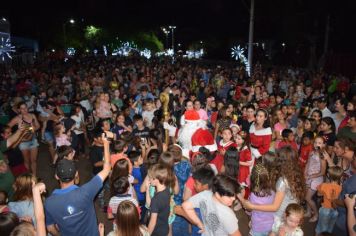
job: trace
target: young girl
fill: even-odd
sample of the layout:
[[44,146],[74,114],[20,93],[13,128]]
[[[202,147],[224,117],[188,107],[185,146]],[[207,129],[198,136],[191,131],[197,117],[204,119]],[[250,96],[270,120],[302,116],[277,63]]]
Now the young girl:
[[312,199],[317,190],[317,187],[323,182],[326,171],[327,164],[322,155],[322,153],[326,146],[325,139],[324,141],[323,137],[317,136],[314,141],[314,149],[311,153],[306,166],[305,172],[305,176],[307,188],[307,191],[305,199],[307,203],[309,211],[307,215],[314,215],[310,218],[310,222],[316,222],[318,218],[318,212],[316,204],[313,199]]
[[230,148],[226,150],[224,157],[224,164],[222,167],[221,172],[228,176],[229,176],[235,179],[238,179],[239,171],[239,162],[238,151],[236,147],[228,147]]
[[299,164],[303,171],[304,171],[306,165],[308,161],[310,154],[313,149],[313,144],[312,144],[314,137],[314,133],[310,131],[308,131],[304,133],[302,137],[302,142],[300,146],[299,153]]
[[303,209],[300,205],[293,203],[288,205],[285,211],[284,218],[279,224],[275,224],[273,227],[272,231],[269,236],[303,236],[304,234],[300,226],[302,222],[304,213]]
[[261,211],[270,212],[274,212],[274,224],[279,224],[282,218],[286,208],[290,203],[298,203],[303,201],[305,196],[305,182],[304,177],[300,168],[298,165],[297,160],[298,160],[296,151],[289,146],[285,146],[277,150],[276,157],[272,165],[270,174],[272,186],[275,186],[276,194],[273,203],[265,205],[259,204],[252,204],[248,201],[239,196],[239,199],[242,203],[246,209],[256,210]]
[[244,132],[240,132],[240,134],[237,134],[235,140],[239,153],[239,173],[238,180],[240,185],[246,187],[250,186],[249,185],[249,181],[250,173],[254,164],[252,160],[250,148],[249,150],[248,145],[248,141],[246,137],[244,141],[244,136],[245,136]]
[[314,133],[317,131],[317,124],[315,120],[316,119],[310,118],[308,118],[304,123],[304,132],[310,131]]
[[36,224],[36,218],[35,220],[34,210],[32,190],[33,183],[37,183],[37,179],[34,175],[30,174],[22,174],[16,178],[14,185],[14,188],[15,192],[13,198],[14,202],[9,202],[8,206],[10,211],[16,213],[18,217]]
[[219,172],[220,172],[224,162],[224,156],[227,149],[231,147],[236,147],[236,142],[235,144],[232,140],[232,132],[230,128],[228,127],[227,127],[223,129],[221,134],[222,138],[218,144],[218,152],[219,152],[211,163],[215,165],[218,171]]
[[142,225],[140,225],[139,219],[139,215],[137,209],[137,208],[131,201],[125,200],[118,205],[116,217],[115,219],[116,229],[108,234],[108,236],[130,236],[135,235],[146,236],[150,236],[146,227]]
[[282,135],[282,131],[287,128],[288,128],[288,125],[286,121],[286,117],[282,111],[277,109],[274,115],[275,124],[274,125],[274,130],[275,144],[275,148],[277,149],[279,144],[283,139]]
[[[270,180],[268,171],[262,164],[258,164],[252,169],[251,178],[251,194],[249,199],[252,204],[261,204],[263,205],[268,204],[272,204],[275,196]],[[250,234],[253,236],[267,236],[270,231],[271,231],[274,220],[274,212],[265,212],[253,210],[251,216],[251,230]]]
[[132,132],[132,128],[131,125],[127,124],[127,122],[125,122],[125,116],[123,112],[119,112],[116,117],[115,123],[111,130],[115,135],[115,139],[117,140],[123,132],[128,131],[128,132]]
[[[64,125],[63,124],[59,124],[55,126],[54,131],[56,146],[57,148],[64,145],[71,146],[70,137],[66,134]],[[68,133],[70,133],[69,131]]]
[[134,178],[131,174],[132,169],[132,165],[129,160],[129,159],[124,157],[116,161],[116,162],[112,169],[112,173],[110,179],[110,184],[111,196],[113,196],[115,195],[115,191],[114,182],[115,180],[121,177],[128,177],[129,182],[130,184],[128,194],[129,194],[135,198],[136,198],[135,190],[134,189],[132,185],[134,182]]
[[327,153],[332,153],[334,144],[336,140],[336,129],[334,121],[331,117],[325,117],[323,118],[322,118],[321,122],[319,135],[323,137],[326,142],[326,150],[329,152]]
[[295,140],[299,148],[302,142],[302,137],[304,133],[304,126],[306,119],[306,117],[304,116],[300,116],[298,119],[297,126],[295,130]]

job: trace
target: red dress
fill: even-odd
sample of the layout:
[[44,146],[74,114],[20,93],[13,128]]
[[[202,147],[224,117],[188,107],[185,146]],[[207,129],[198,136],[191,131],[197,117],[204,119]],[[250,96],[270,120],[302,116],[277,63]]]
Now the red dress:
[[[240,165],[239,168],[239,173],[238,180],[241,185],[248,186],[250,185],[248,179],[250,175],[250,172],[253,166],[246,166]],[[239,156],[239,161],[242,162],[247,162],[252,160],[251,153],[251,152],[246,146],[240,151]]]
[[303,170],[304,170],[306,165],[308,161],[309,156],[313,148],[313,145],[311,144],[307,145],[301,145],[300,150],[299,159],[299,163],[302,169]]
[[262,156],[264,154],[269,151],[270,146],[272,138],[272,131],[270,127],[257,130],[255,128],[255,124],[253,123],[250,127],[249,134],[251,146],[251,153],[253,158],[258,158]]
[[231,141],[226,142],[228,143],[223,143],[223,140],[221,140],[218,144],[218,152],[216,156],[210,163],[215,165],[219,173],[220,173],[222,167],[224,163],[224,156],[220,154],[220,151],[224,150],[225,151],[229,149],[231,147],[235,147],[237,146],[236,143],[235,143]]

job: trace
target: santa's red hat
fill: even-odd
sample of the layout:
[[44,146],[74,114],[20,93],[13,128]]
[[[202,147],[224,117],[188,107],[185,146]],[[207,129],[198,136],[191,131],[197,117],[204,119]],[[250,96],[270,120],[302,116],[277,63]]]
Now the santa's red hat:
[[187,110],[186,112],[185,110],[184,117],[185,121],[191,122],[195,122],[200,121],[200,118],[199,113],[194,110]]
[[209,130],[200,128],[194,133],[191,139],[192,143],[192,152],[198,152],[200,147],[204,147],[208,149],[211,153],[212,152],[217,150],[217,145],[215,141],[213,136]]

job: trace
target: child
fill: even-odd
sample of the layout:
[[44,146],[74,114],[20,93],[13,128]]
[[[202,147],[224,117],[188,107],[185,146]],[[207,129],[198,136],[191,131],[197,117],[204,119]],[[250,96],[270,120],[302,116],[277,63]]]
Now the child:
[[309,222],[316,222],[318,218],[318,213],[316,204],[313,199],[312,199],[317,190],[317,188],[324,180],[324,176],[326,172],[326,168],[327,164],[322,155],[322,151],[325,149],[326,145],[325,141],[323,137],[317,136],[314,141],[314,149],[311,153],[306,166],[305,171],[305,176],[307,188],[307,193],[305,199],[307,203],[308,209],[313,212],[308,211],[314,216],[310,218]]
[[338,166],[328,168],[328,176],[330,180],[330,183],[323,183],[319,185],[317,189],[319,196],[323,196],[323,201],[322,205],[319,210],[319,217],[316,229],[315,230],[316,234],[318,235],[323,232],[327,232],[332,233],[333,228],[337,218],[338,214],[337,210],[332,207],[332,201],[339,198],[339,195],[342,189],[340,185],[340,181],[343,174],[342,168]]
[[123,140],[119,139],[119,140],[114,141],[114,146],[115,154],[112,154],[110,158],[110,161],[112,168],[118,160],[123,158],[127,158],[127,155],[125,153],[127,152],[128,148],[128,147],[127,143]]
[[129,158],[133,166],[132,171],[132,175],[135,179],[135,181],[134,188],[137,195],[137,198],[139,202],[139,204],[141,208],[142,215],[144,215],[145,205],[145,196],[142,192],[141,194],[140,188],[142,184],[144,179],[142,173],[141,167],[143,163],[143,159],[141,153],[136,151],[131,151],[129,154]]
[[295,150],[297,151],[298,149],[296,141],[295,143],[295,138],[292,130],[290,129],[284,129],[282,132],[282,139],[279,143],[277,148],[279,149],[280,148],[284,146],[289,145]]
[[169,188],[167,185],[168,175],[168,170],[164,165],[158,164],[151,167],[148,172],[149,180],[150,184],[156,188],[156,192],[151,200],[150,207],[151,214],[150,219],[148,226],[148,230],[151,235],[154,236],[169,235],[169,230],[168,219],[170,212],[170,206],[171,196]]
[[227,149],[224,156],[224,164],[222,167],[221,172],[228,176],[229,176],[235,179],[238,179],[239,171],[239,161],[238,152],[236,147],[231,147]]
[[[251,194],[249,199],[251,203],[256,204],[269,204],[273,203],[275,195],[270,181],[269,174],[266,168],[262,164],[258,164],[252,169],[251,178]],[[271,231],[274,220],[274,212],[265,212],[261,211],[253,210],[251,216],[251,233],[250,231],[251,236],[256,236],[267,235]]]
[[138,115],[134,115],[133,119],[136,127],[133,129],[132,134],[136,137],[138,137],[142,139],[147,139],[149,138],[149,134],[150,130],[149,128],[145,126],[144,121],[142,116],[137,114]]
[[[212,181],[215,175],[213,170],[208,166],[206,166],[197,170],[193,173],[192,177],[194,181],[194,195],[203,191],[208,190],[211,188]],[[183,209],[182,206],[175,206],[174,210],[176,215],[178,215],[182,216],[187,219],[190,220]],[[193,224],[192,227],[192,232],[191,236],[197,236],[202,234],[198,233],[199,229],[199,228]],[[202,219],[201,214],[199,208],[195,208],[195,211],[198,216],[201,221]]]
[[128,193],[129,191],[130,184],[128,178],[129,177],[122,176],[113,181],[112,185],[113,187],[113,195],[110,199],[107,211],[107,216],[110,220],[114,219],[117,212],[118,205],[122,202],[126,200],[131,201],[136,207],[140,214],[140,210],[139,205],[137,201],[132,195]]
[[285,211],[284,220],[279,223],[280,224],[275,224],[269,236],[280,236],[284,235],[293,236],[302,236],[304,235],[302,230],[300,226],[302,222],[304,213],[303,209],[299,204],[293,203],[288,205]]
[[[66,132],[65,128],[63,124],[59,124],[55,126],[54,131],[56,146],[57,147],[63,146],[64,145],[71,146],[70,138],[66,133]],[[70,133],[69,131],[68,133]]]
[[145,123],[146,127],[150,128],[151,130],[152,126],[152,120],[154,117],[155,107],[154,107],[155,105],[153,101],[154,100],[147,100],[144,104],[142,115],[143,120]]
[[[239,151],[239,166],[240,164],[239,171],[239,175],[238,180],[240,185],[247,187],[249,186],[248,180],[249,180],[250,173],[254,163],[253,163],[250,149],[248,147],[248,142],[245,141],[243,137],[244,137],[244,133],[243,131],[239,133],[241,134],[237,134],[235,140],[236,143]],[[246,197],[248,196],[248,191],[246,191],[247,196]]]
[[221,133],[222,138],[218,144],[218,150],[219,154],[217,154],[215,158],[210,162],[215,165],[218,171],[219,172],[220,172],[224,162],[224,156],[227,149],[231,147],[236,147],[236,142],[235,144],[232,140],[232,132],[230,128],[226,128],[222,130],[222,135]]
[[123,132],[128,131],[128,132],[132,132],[132,128],[131,125],[127,124],[129,123],[125,121],[125,115],[123,112],[119,112],[116,117],[115,122],[115,123],[111,129],[111,130],[115,135],[115,140],[118,140]]
[[302,138],[302,142],[299,151],[299,164],[301,167],[304,172],[305,167],[311,152],[313,148],[312,142],[314,138],[314,133],[310,131],[306,131],[303,135]]
[[[204,233],[204,235],[217,235],[221,236],[228,235],[241,235],[238,224],[238,220],[231,207],[236,198],[236,196],[239,192],[239,188],[236,179],[223,175],[219,175],[214,178],[212,185],[212,190],[207,190],[199,193],[183,203],[183,208],[188,216]],[[203,222],[199,219],[194,209],[199,207],[201,210]]]
[[9,212],[9,209],[7,205],[8,200],[8,196],[6,192],[1,190],[0,191],[0,213],[4,213]]

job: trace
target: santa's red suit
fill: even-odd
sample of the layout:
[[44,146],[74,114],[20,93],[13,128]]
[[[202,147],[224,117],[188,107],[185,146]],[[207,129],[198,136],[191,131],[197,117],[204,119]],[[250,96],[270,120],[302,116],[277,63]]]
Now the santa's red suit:
[[255,124],[254,122],[250,127],[249,134],[250,139],[251,151],[253,159],[259,158],[260,157],[264,154],[269,151],[270,146],[272,138],[272,131],[270,127],[261,129],[256,131]]
[[[249,178],[253,165],[249,166],[240,165],[239,168],[239,173],[238,180],[241,185],[247,186],[251,185],[249,183]],[[242,162],[248,162],[252,160],[251,152],[249,148],[246,146],[245,145],[239,153],[239,161]]]
[[201,120],[199,114],[194,110],[188,110],[184,113],[185,119],[185,124],[178,130],[174,127],[171,126],[166,123],[164,124],[164,128],[169,130],[170,137],[176,135],[178,143],[182,146],[183,155],[187,157],[191,157],[192,153],[198,152],[200,147],[205,147],[211,152],[217,151],[217,146],[212,134],[208,129],[205,129],[205,122]]

